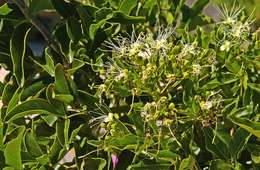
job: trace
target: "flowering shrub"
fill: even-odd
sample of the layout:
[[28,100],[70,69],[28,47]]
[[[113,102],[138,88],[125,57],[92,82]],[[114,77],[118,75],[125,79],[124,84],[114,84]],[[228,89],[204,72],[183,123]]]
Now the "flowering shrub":
[[[0,120],[0,168],[5,169],[100,169],[209,169],[213,170],[230,169],[258,169],[260,165],[260,125],[259,121],[260,87],[260,52],[259,29],[255,29],[253,13],[247,15],[237,1],[230,8],[225,5],[219,6],[220,19],[215,21],[202,13],[203,8],[208,4],[209,0],[198,0],[191,6],[187,6],[184,1],[136,1],[75,1],[51,0],[23,1],[15,0],[0,7],[1,20],[0,35],[0,65],[9,71],[0,87],[2,105]],[[38,17],[42,12],[53,10],[61,16],[51,32]],[[39,32],[45,39],[42,54],[36,55],[32,36]]]

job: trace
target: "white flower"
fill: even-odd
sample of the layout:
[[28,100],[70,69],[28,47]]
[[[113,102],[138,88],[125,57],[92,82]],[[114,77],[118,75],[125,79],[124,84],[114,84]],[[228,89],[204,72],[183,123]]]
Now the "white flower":
[[[104,42],[104,46],[109,48],[109,51],[108,49],[107,51],[116,52],[119,56],[123,56],[127,54],[129,44],[129,40],[127,38],[120,36],[119,36],[115,38],[115,42],[114,42],[110,39]],[[103,50],[105,51],[107,50],[105,50]]]
[[134,42],[134,43],[130,45],[129,50],[129,55],[134,55],[140,52],[140,51],[142,47],[142,43],[138,41]]
[[118,81],[126,77],[127,77],[128,73],[128,70],[126,69],[122,70],[118,70],[120,71],[117,73],[119,75],[116,75],[115,80]]
[[235,23],[238,19],[239,15],[240,15],[244,8],[239,5],[236,4],[236,0],[234,0],[234,2],[231,9],[228,9],[228,8],[225,3],[221,5],[221,9],[219,9],[220,15],[221,13],[221,17],[222,23],[227,24],[231,24]]
[[226,40],[227,41],[223,41],[225,42],[220,46],[220,50],[223,51],[229,51],[231,47],[231,42]]
[[113,113],[110,113],[105,117],[104,122],[107,122],[105,123],[113,121]]
[[180,59],[188,55],[189,54],[195,55],[199,53],[199,49],[197,47],[196,42],[191,43],[187,43],[182,41],[180,43],[182,44],[182,48],[181,52],[178,57]]
[[213,102],[211,101],[206,101],[204,105],[204,108],[208,110],[210,110],[213,106]]
[[155,40],[154,39],[154,43],[153,47],[157,50],[164,49],[168,49],[168,44],[167,40],[172,36],[173,32],[174,32],[172,27],[168,26],[170,27],[162,28],[164,27],[159,27],[158,31],[157,32],[157,36]]
[[193,70],[193,74],[198,75],[200,74],[202,68],[200,64],[193,64],[192,68]]
[[247,22],[243,23],[241,22],[237,22],[237,23],[233,25],[231,30],[230,32],[231,36],[232,36],[236,39],[245,39],[250,33],[250,28],[251,30],[249,23]]

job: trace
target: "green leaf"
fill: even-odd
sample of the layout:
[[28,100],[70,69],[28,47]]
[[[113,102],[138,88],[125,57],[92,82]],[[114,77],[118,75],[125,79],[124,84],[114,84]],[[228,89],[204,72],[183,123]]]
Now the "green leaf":
[[195,169],[196,165],[196,161],[191,157],[193,156],[189,156],[188,158],[183,159],[180,165],[180,166],[179,170],[195,170],[196,168]]
[[2,96],[4,87],[4,85],[0,80],[0,96]]
[[248,86],[253,90],[259,93],[260,93],[260,84],[252,83],[248,83]]
[[13,10],[8,7],[8,3],[5,4],[0,7],[0,15],[6,15],[12,11]]
[[26,48],[27,38],[30,31],[31,30],[27,23],[22,23],[16,27],[14,32],[10,41],[10,51],[13,64],[13,71],[16,78],[18,84],[22,87],[24,84],[25,79],[24,76],[24,61],[26,50]]
[[18,104],[22,90],[21,88],[18,88],[15,93],[14,93],[12,98],[8,104],[7,111],[8,112],[9,112]]
[[63,102],[57,100],[53,98],[53,93],[55,93],[54,91],[55,87],[54,84],[49,84],[49,85],[46,90],[46,97],[48,101],[51,105],[55,106],[55,108],[56,112],[62,115],[65,115],[66,113],[65,107]]
[[79,97],[81,101],[89,107],[92,108],[96,108],[96,104],[99,103],[98,97],[97,99],[95,96],[94,96],[86,92],[87,91],[78,90],[79,94]]
[[100,21],[96,24],[91,24],[89,30],[89,36],[92,41],[93,41],[95,37],[97,32],[106,22],[106,20],[105,19]]
[[247,146],[247,150],[251,153],[251,157],[254,163],[259,164],[260,164],[260,146],[257,144],[248,144]]
[[36,95],[37,97],[37,94],[45,89],[45,87],[42,81],[38,81],[40,82],[36,82],[28,87],[24,89],[21,95],[21,101],[23,101],[27,99],[28,97],[32,97]]
[[111,18],[107,20],[109,22],[113,22],[125,24],[133,24],[145,22],[145,18],[144,17],[136,16],[138,17],[134,16],[131,16],[127,15],[122,12],[118,11],[114,11],[112,14]]
[[125,135],[121,137],[117,137],[117,138],[110,141],[109,144],[113,146],[120,147],[120,148],[124,147],[128,145],[134,145],[138,143],[139,138],[135,135],[131,134],[126,134],[128,135]]
[[57,121],[58,117],[54,115],[42,115],[42,119],[50,126],[52,127],[56,121]]
[[69,139],[69,143],[74,143],[72,142],[76,139],[75,138],[78,134],[84,125],[83,124],[81,125],[77,128],[73,130],[71,134]]
[[6,164],[16,169],[23,169],[21,157],[21,147],[24,131],[25,131],[25,127],[19,127],[19,132],[18,136],[14,139],[7,143],[4,153]]
[[[214,136],[214,134],[212,128],[208,127],[209,128],[203,128],[204,135],[205,139],[206,145],[207,150],[213,153],[214,154],[218,157],[222,159],[227,160],[231,157],[230,156],[229,150],[223,141],[218,138],[218,136]],[[214,138],[214,142],[213,140]]]
[[58,120],[56,124],[56,133],[59,141],[62,146],[66,145],[65,144],[65,136],[64,132],[65,128],[65,122],[62,120]]
[[55,73],[55,67],[54,62],[50,54],[49,53],[49,48],[46,48],[45,51],[45,60],[46,64],[45,65],[41,64],[35,60],[34,61],[34,62],[44,69],[47,73],[53,77],[54,77]]
[[62,102],[67,103],[65,104],[70,104],[74,99],[75,98],[71,95],[67,94],[54,94],[53,98]]
[[138,1],[136,0],[123,0],[120,5],[119,10],[120,11],[121,11],[126,14],[129,15],[133,9],[137,4]]
[[197,1],[193,4],[191,10],[192,8],[192,15],[194,16],[200,14],[198,13],[202,13],[202,11],[206,6],[209,2],[209,0],[199,0]]
[[70,123],[70,119],[65,119],[64,124],[64,139],[65,145],[67,150],[69,150],[69,143],[70,145],[69,140],[69,133]]
[[42,99],[32,99],[23,102],[15,107],[9,112],[7,112],[5,119],[5,121],[12,121],[19,118],[23,117],[27,115],[38,114],[58,114],[55,109],[54,109],[52,105],[49,104],[46,100]]
[[112,11],[112,8],[103,7],[98,10],[96,12],[95,18],[96,22],[99,22],[101,20],[106,19],[108,15],[112,13],[113,9]]
[[208,169],[213,170],[234,170],[231,164],[219,159],[215,159],[217,160],[212,160],[210,164],[210,168]]
[[81,60],[74,58],[72,64],[72,68],[68,70],[69,75],[73,75],[76,71],[85,65],[85,62]]
[[27,151],[34,157],[39,157],[44,154],[43,153],[43,152],[40,146],[41,145],[39,145],[34,133],[32,132],[34,131],[27,131],[25,135],[24,141]]
[[51,0],[52,5],[56,10],[62,17],[67,18],[73,16],[77,16],[75,6],[75,4],[65,2],[64,0]]
[[6,167],[2,170],[15,170],[15,168],[10,167]]
[[16,87],[11,83],[7,83],[4,88],[2,94],[2,103],[7,105],[10,101],[12,98],[12,97],[16,90]]
[[168,161],[174,164],[178,158],[179,156],[179,155],[171,151],[167,150],[160,150],[157,155],[157,156],[159,159]]
[[85,160],[86,162],[86,166],[84,167],[85,169],[94,170],[103,170],[105,168],[106,164],[106,160],[102,158],[90,158]]
[[68,19],[66,23],[66,28],[68,35],[70,38],[74,43],[78,43],[78,42],[82,37],[82,32],[80,22],[74,17],[72,17]]
[[148,12],[148,16],[150,16],[152,14],[153,10],[156,6],[157,2],[153,0],[146,0],[144,6],[143,7],[147,12],[148,10],[147,14]]
[[91,6],[79,6],[78,8],[77,6],[77,11],[80,17],[82,25],[84,36],[85,34],[85,38],[88,38],[89,34],[89,28],[94,19],[94,16],[91,15],[94,14],[96,11],[98,9]]
[[67,82],[63,66],[60,64],[58,64],[55,69],[55,89],[58,93],[63,94],[70,94],[69,88]]
[[29,10],[31,14],[35,14],[41,11],[46,10],[53,10],[53,7],[50,1],[51,0],[31,0],[31,3],[29,5]]
[[225,65],[228,70],[233,73],[236,74],[240,71],[241,67],[241,66],[237,61],[229,59],[228,59],[225,61]]
[[221,80],[222,84],[229,84],[237,81],[238,79],[236,76],[236,74],[228,73],[223,73],[222,76],[223,76]]
[[248,141],[251,135],[250,133],[245,130],[241,128],[238,128],[235,133],[230,143],[229,148],[232,148],[230,149],[231,155],[235,160],[238,159],[239,159],[240,154],[244,148]]
[[[0,150],[3,150],[4,148],[4,125],[0,120]],[[1,167],[1,166],[0,165],[0,167]]]
[[220,86],[221,85],[221,81],[220,83],[217,79],[213,79],[213,80],[206,82],[208,83],[203,86],[202,87],[203,91],[204,90],[214,89]]
[[69,59],[70,47],[70,38],[67,32],[66,26],[65,24],[61,24],[57,26],[54,32],[55,32],[54,34],[59,43],[59,44],[61,51],[65,57],[66,57],[68,61],[72,61]]
[[260,124],[259,122],[255,122],[251,120],[247,119],[239,118],[234,115],[236,114],[233,114],[229,116],[229,118],[231,121],[239,126],[244,129],[251,133],[257,137],[260,138]]
[[62,146],[60,142],[59,141],[58,137],[56,135],[56,137],[50,149],[49,154],[49,158],[51,162],[52,163],[56,163],[59,159],[59,154],[62,149]]

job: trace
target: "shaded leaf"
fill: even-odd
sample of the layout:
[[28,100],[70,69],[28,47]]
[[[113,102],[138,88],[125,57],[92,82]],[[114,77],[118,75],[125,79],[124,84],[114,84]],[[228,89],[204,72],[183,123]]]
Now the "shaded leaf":
[[50,0],[31,0],[31,3],[29,5],[29,9],[31,14],[34,14],[39,12],[43,10],[53,10],[53,8]]
[[250,133],[245,130],[241,128],[238,128],[235,133],[231,141],[229,148],[231,148],[233,149],[230,149],[231,155],[235,160],[238,159],[239,159],[240,154],[244,148],[248,141],[251,135]]
[[20,86],[23,86],[24,84],[24,61],[26,51],[26,47],[27,37],[30,31],[30,29],[27,23],[23,23],[19,25],[18,25],[15,30],[10,41],[10,51],[13,64],[13,71],[16,78],[17,82]]
[[27,115],[38,114],[57,114],[57,113],[53,107],[53,106],[49,104],[46,100],[42,99],[32,99],[23,102],[15,107],[9,112],[7,112],[5,119],[5,121],[12,121],[21,117],[23,117]]
[[23,168],[22,164],[21,155],[21,147],[23,136],[24,130],[25,132],[25,127],[20,127],[19,129],[19,133],[17,137],[16,138],[11,140],[11,141],[7,143],[4,153],[6,164],[14,168],[15,169],[21,169]]
[[74,17],[72,17],[68,19],[66,23],[66,27],[68,35],[70,38],[74,43],[78,43],[78,42],[81,38],[82,37],[82,33],[81,26],[77,19]]
[[189,157],[182,160],[180,166],[179,170],[192,170],[195,169],[193,170],[197,169],[195,168],[196,164],[195,160],[190,156]]
[[233,168],[231,164],[219,159],[211,161],[209,169],[212,170],[233,170]]
[[50,54],[49,53],[49,48],[46,48],[45,51],[45,60],[46,64],[45,65],[41,64],[35,60],[34,61],[34,62],[44,69],[48,74],[54,77],[55,73],[55,67],[54,62]]
[[[228,149],[224,142],[220,141],[217,136],[214,136],[212,128],[208,127],[210,128],[203,128],[204,135],[206,144],[207,151],[208,150],[214,154],[218,157],[222,159],[227,160],[230,158],[230,154]],[[214,138],[214,142],[213,144],[213,140]]]
[[27,151],[34,157],[38,157],[44,154],[43,153],[43,152],[39,144],[38,143],[34,133],[31,131],[27,131],[25,135],[25,136],[24,140]]
[[260,138],[260,123],[258,122],[253,121],[245,118],[243,119],[244,118],[239,118],[234,115],[230,115],[229,118],[231,121],[239,126],[244,129],[251,133],[257,137]]
[[115,22],[125,24],[133,24],[138,23],[145,22],[145,18],[144,17],[136,16],[138,17],[134,16],[131,16],[127,15],[122,12],[118,11],[115,11],[112,13],[112,17],[106,21],[111,22]]
[[62,17],[67,18],[73,16],[77,16],[75,4],[65,2],[64,0],[51,0],[52,5],[56,10]]
[[123,12],[124,13],[129,15],[132,10],[137,4],[138,1],[136,0],[129,0],[131,1],[127,0],[123,0],[120,5],[119,10]]
[[60,64],[58,64],[55,69],[55,89],[58,93],[63,94],[70,94],[69,90],[69,86],[68,86],[64,70],[63,66]]

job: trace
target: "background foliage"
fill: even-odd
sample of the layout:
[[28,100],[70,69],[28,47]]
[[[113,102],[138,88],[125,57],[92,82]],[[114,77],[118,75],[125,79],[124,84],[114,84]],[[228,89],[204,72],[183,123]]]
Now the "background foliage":
[[[240,12],[231,23],[225,22],[228,18],[220,22],[219,16],[210,18],[202,11],[208,4],[210,0],[199,0],[189,7],[184,0],[130,0],[92,0],[80,1],[48,0],[13,0],[0,6],[0,65],[10,72],[0,84],[0,91],[2,104],[0,120],[0,168],[5,170],[28,169],[152,169],[260,169],[260,125],[259,121],[260,87],[259,69],[260,69],[259,32],[256,22],[251,25],[250,12]],[[64,156],[68,153],[74,157],[73,161],[64,161]],[[148,59],[144,57],[148,49],[152,49]],[[35,48],[35,42],[40,43],[40,50]],[[142,45],[133,50],[135,42]],[[43,19],[47,15],[51,15],[51,20]],[[256,6],[256,17],[260,9]],[[239,0],[236,5],[244,6]]]

